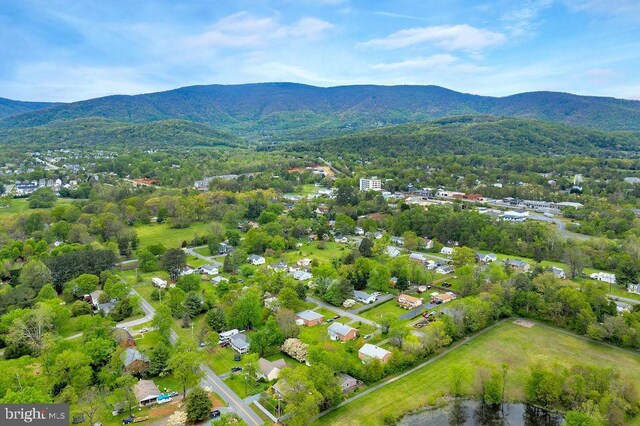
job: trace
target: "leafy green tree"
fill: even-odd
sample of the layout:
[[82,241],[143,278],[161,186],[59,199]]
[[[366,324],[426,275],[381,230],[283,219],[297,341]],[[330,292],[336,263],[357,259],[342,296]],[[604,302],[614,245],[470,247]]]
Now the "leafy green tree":
[[289,287],[285,287],[278,293],[278,299],[280,303],[281,307],[295,311],[299,310],[298,308],[300,307],[302,302],[299,298],[297,292],[293,288]]
[[45,300],[55,299],[57,296],[57,294],[54,288],[51,284],[45,284],[40,290],[38,293],[38,300],[42,301]]
[[71,306],[71,316],[74,317],[78,317],[76,316],[91,314],[92,312],[92,308],[89,303],[83,300],[76,300]]
[[95,290],[98,285],[99,281],[99,277],[95,275],[91,274],[82,274],[76,278],[66,283],[65,282],[63,294],[69,298],[79,298],[86,294],[88,294]]
[[405,275],[400,275],[397,279],[396,283],[395,288],[402,292],[406,290],[409,286],[408,280]]
[[300,327],[297,325],[295,316],[294,312],[288,309],[284,308],[278,311],[275,316],[280,330],[285,339],[289,338],[293,338],[297,337],[300,331]]
[[351,234],[355,232],[356,225],[354,220],[350,217],[342,213],[338,213],[335,218],[335,223],[334,227],[337,233],[342,234]]
[[125,298],[118,301],[113,308],[109,313],[109,317],[113,319],[114,321],[119,322],[129,317],[133,314],[134,307],[131,302],[130,298]]
[[475,254],[473,250],[468,247],[463,246],[461,247],[456,247],[453,252],[452,257],[452,264],[457,268],[467,265],[473,264],[475,259]]
[[240,296],[232,306],[229,321],[232,326],[239,329],[247,329],[260,324],[262,316],[262,305],[260,297],[254,291],[249,291]]
[[130,284],[122,280],[117,277],[110,277],[105,283],[103,287],[104,291],[110,299],[122,300],[127,297],[127,296],[131,290]]
[[149,354],[149,358],[150,362],[149,368],[145,373],[150,377],[156,377],[160,375],[164,372],[167,367],[168,363],[171,353],[168,345],[164,344],[160,344],[153,347]]
[[371,257],[373,254],[373,243],[370,239],[366,238],[363,238],[359,246],[359,251],[362,256],[367,257]]
[[146,249],[139,250],[137,254],[138,264],[139,269],[143,272],[152,272],[156,270],[158,266],[158,262],[157,257],[148,248],[144,248]]
[[52,188],[47,187],[39,188],[32,193],[29,198],[29,209],[44,208],[50,208],[54,206],[58,198]]
[[187,414],[187,419],[191,422],[199,422],[208,419],[212,408],[212,403],[206,391],[199,386],[196,386],[189,394],[187,398],[186,408]]
[[458,397],[464,395],[464,389],[465,383],[468,379],[469,372],[466,366],[462,365],[452,365],[449,370],[450,392],[453,396]]
[[166,304],[161,304],[156,310],[154,316],[152,320],[152,325],[157,331],[160,337],[164,340],[165,344],[170,341],[171,329],[173,323],[171,310]]
[[199,353],[183,346],[184,345],[180,345],[176,348],[176,352],[172,358],[168,361],[168,368],[172,373],[175,380],[181,385],[183,393],[183,401],[186,397],[186,390],[198,383],[203,374],[199,367],[200,361],[200,357]]
[[36,259],[32,259],[23,266],[20,271],[20,282],[21,284],[31,288],[37,293],[44,285],[52,283],[53,279],[52,278],[51,272],[47,266],[41,261]]
[[184,291],[177,287],[173,287],[168,290],[166,299],[165,303],[171,310],[172,315],[177,318],[181,318],[184,313],[184,303],[186,299],[186,295]]
[[404,246],[407,250],[414,251],[418,249],[420,243],[420,239],[416,233],[412,231],[407,231],[402,234],[402,236],[404,240]]
[[226,315],[222,307],[218,306],[213,306],[207,313],[205,316],[205,321],[210,328],[215,331],[219,333],[225,331],[227,328],[227,322]]
[[199,314],[203,311],[204,303],[201,297],[197,293],[193,292],[187,293],[184,305],[185,310],[191,319],[195,318]]
[[165,252],[162,258],[163,269],[168,272],[172,280],[177,280],[180,274],[186,267],[186,255],[184,251],[175,247],[174,249],[170,249]]
[[189,274],[180,278],[176,285],[178,287],[182,289],[186,293],[192,292],[196,292],[200,290],[201,279],[199,274]]

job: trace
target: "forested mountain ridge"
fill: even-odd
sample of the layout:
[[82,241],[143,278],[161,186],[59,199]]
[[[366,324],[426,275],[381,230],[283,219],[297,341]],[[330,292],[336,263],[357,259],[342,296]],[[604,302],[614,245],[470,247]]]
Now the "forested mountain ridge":
[[488,114],[515,117],[534,118],[605,130],[640,130],[640,101],[581,96],[554,92],[532,92],[499,98],[466,94],[435,86],[383,86],[367,85],[324,88],[292,83],[262,83],[258,84],[190,86],[168,91],[130,96],[118,95],[65,104],[61,104],[0,119],[0,127],[7,128],[41,126],[55,121],[94,117],[100,117],[124,122],[139,123],[176,119],[203,123],[240,135],[270,139],[308,139],[331,136],[378,127],[463,114]]
[[0,145],[20,146],[75,147],[113,146],[115,145],[132,146],[174,147],[203,146],[236,146],[245,143],[235,136],[216,129],[206,124],[180,120],[165,120],[146,123],[126,123],[94,117],[52,122],[50,125],[24,128],[0,129]]
[[369,158],[380,156],[402,157],[407,156],[424,156],[444,154],[465,155],[471,154],[494,155],[556,155],[629,156],[636,157],[640,152],[640,134],[633,132],[611,132],[572,127],[567,125],[547,122],[539,120],[472,115],[451,117],[425,122],[410,123],[365,131],[334,138],[326,138],[319,142],[303,142],[291,145],[290,149],[308,152],[316,152],[320,155],[326,152],[355,154]]
[[4,98],[0,98],[0,118],[40,109],[55,105],[57,105],[53,103],[43,102],[32,102],[18,101]]

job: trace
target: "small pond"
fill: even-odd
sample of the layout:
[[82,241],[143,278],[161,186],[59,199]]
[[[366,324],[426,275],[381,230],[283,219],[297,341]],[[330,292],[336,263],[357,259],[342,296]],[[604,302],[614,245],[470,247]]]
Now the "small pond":
[[477,425],[500,426],[559,426],[564,418],[559,414],[526,404],[518,403],[506,403],[501,405],[489,406],[473,400],[457,400],[436,409],[419,412],[404,416],[399,422],[398,426],[421,426],[425,425],[436,426],[472,426]]

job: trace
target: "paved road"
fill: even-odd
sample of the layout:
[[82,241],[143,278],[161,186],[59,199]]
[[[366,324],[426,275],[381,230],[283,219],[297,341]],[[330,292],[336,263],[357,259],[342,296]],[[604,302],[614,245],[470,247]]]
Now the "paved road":
[[555,217],[551,218],[538,213],[530,212],[529,217],[533,219],[542,221],[547,222],[551,222],[556,224],[558,232],[562,238],[566,240],[570,238],[580,240],[587,240],[593,238],[592,236],[573,232],[567,230],[565,223],[561,220]]
[[206,246],[199,246],[201,247],[187,248],[183,248],[183,251],[188,254],[198,258],[206,261],[212,264],[216,267],[219,268],[223,266],[223,263],[215,259],[214,256],[205,256],[200,254],[195,251],[195,249],[199,248],[208,247]]
[[342,316],[350,318],[353,320],[361,321],[363,323],[371,325],[377,328],[381,328],[379,324],[373,321],[367,319],[351,312],[345,310],[326,303],[314,297],[307,296],[306,301],[309,302],[314,303],[320,306],[335,312]]
[[263,423],[262,419],[250,408],[248,403],[242,399],[231,390],[224,381],[217,376],[212,369],[202,363],[200,367],[204,374],[204,375],[201,381],[201,385],[214,391],[228,403],[229,407],[243,419],[248,425],[253,426],[262,425]]
[[[200,368],[204,373],[201,383],[203,387],[207,387],[216,393],[250,426],[257,426],[263,423],[260,417],[252,411],[249,405],[237,395],[215,374],[211,368],[204,364],[200,364]],[[155,308],[150,304],[136,291],[132,289],[133,293],[140,297],[140,305],[145,312],[152,317],[155,313]],[[173,345],[178,341],[178,334],[173,330],[171,330],[170,341]]]
[[386,380],[344,401],[336,406],[322,412],[316,417],[316,419],[340,408],[366,395],[405,377],[445,356],[456,349],[483,334],[491,330],[497,326],[513,318],[507,318],[492,325],[482,330],[471,336],[465,338],[459,341],[444,351],[437,355],[401,374]]
[[631,306],[640,304],[640,301],[637,300],[624,297],[616,296],[618,295],[607,294],[608,297],[616,302],[622,302],[627,305],[631,305]]

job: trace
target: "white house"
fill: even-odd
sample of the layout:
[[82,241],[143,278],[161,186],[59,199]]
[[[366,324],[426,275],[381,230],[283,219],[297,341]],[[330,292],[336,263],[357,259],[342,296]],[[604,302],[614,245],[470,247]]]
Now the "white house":
[[244,354],[248,352],[249,348],[249,344],[244,333],[239,333],[230,337],[231,347],[235,350],[240,354]]
[[426,256],[421,253],[414,252],[410,254],[409,259],[423,263],[427,262]]
[[167,281],[158,277],[153,277],[152,280],[153,285],[160,288],[164,288],[163,289],[167,287]]
[[454,272],[454,267],[450,265],[442,265],[438,267],[437,266],[436,271],[437,273],[442,274],[444,275],[449,274]]
[[228,279],[220,275],[216,276],[214,276],[211,280],[211,281],[214,285],[218,285],[222,282],[225,281],[229,281]]
[[371,344],[367,343],[362,346],[358,352],[358,355],[361,360],[373,359],[377,359],[383,362],[389,361],[392,353],[378,346]]
[[442,247],[440,253],[446,255],[452,255],[454,250],[452,247]]
[[378,299],[376,297],[370,294],[361,291],[355,290],[354,293],[354,299],[364,304],[369,304],[374,302]]
[[493,253],[484,254],[480,253],[476,253],[476,259],[480,262],[484,263],[488,263],[492,262],[497,261],[497,256]]
[[615,274],[611,273],[602,272],[598,272],[596,273],[592,273],[590,276],[591,279],[593,279],[605,282],[612,284],[616,284],[616,279]]
[[205,264],[198,268],[198,271],[203,274],[210,275],[218,275],[219,271],[218,268],[213,265],[209,264]]
[[264,257],[257,255],[254,254],[254,255],[249,256],[247,260],[249,263],[256,266],[265,264],[266,260]]
[[295,270],[293,273],[293,278],[296,280],[300,281],[304,281],[309,280],[313,278],[313,275],[309,272],[302,270]]
[[392,258],[395,258],[399,256],[400,255],[400,251],[397,247],[391,246],[387,246],[385,250],[385,253]]
[[561,268],[556,267],[552,267],[551,270],[556,277],[558,278],[565,279],[566,277],[566,275],[563,269]]
[[258,370],[257,374],[258,378],[263,378],[269,381],[276,380],[279,376],[281,370],[287,366],[285,361],[283,359],[279,359],[274,361],[269,361],[261,357],[258,361]]

